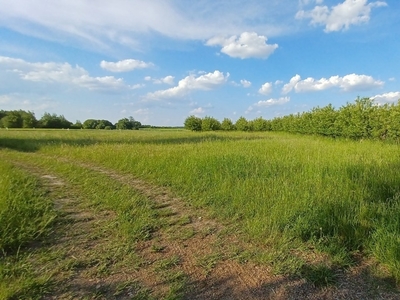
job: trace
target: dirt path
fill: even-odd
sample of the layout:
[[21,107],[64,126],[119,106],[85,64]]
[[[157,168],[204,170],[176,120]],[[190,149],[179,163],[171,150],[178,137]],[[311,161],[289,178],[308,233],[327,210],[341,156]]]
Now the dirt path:
[[247,246],[236,236],[224,234],[224,226],[208,218],[204,212],[193,209],[166,189],[149,184],[133,176],[91,164],[58,158],[45,157],[64,163],[69,163],[104,175],[124,185],[130,186],[155,203],[154,207],[160,211],[168,221],[168,226],[162,228],[155,233],[150,240],[122,247],[120,238],[112,225],[115,220],[114,212],[105,210],[97,211],[83,205],[79,196],[74,192],[74,188],[57,175],[48,172],[33,164],[29,165],[16,162],[18,166],[28,170],[40,178],[46,185],[55,201],[55,207],[61,215],[50,248],[59,254],[53,263],[59,265],[54,274],[55,280],[61,284],[47,299],[136,299],[167,299],[171,289],[181,289],[181,299],[375,299],[400,299],[399,294],[392,292],[385,292],[370,281],[368,264],[364,263],[345,272],[339,273],[337,285],[325,288],[318,288],[302,279],[295,279],[273,275],[268,267],[241,261],[235,258],[235,253]]

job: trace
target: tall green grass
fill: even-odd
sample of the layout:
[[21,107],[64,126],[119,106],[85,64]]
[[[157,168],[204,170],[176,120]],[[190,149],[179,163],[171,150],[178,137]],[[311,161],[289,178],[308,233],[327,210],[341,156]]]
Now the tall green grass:
[[53,209],[53,203],[45,197],[43,190],[35,177],[15,168],[10,164],[1,160],[0,163],[0,252],[5,253],[9,252],[14,253],[19,248],[30,242],[34,241],[43,235],[49,232],[49,226],[55,217],[55,213]]
[[304,244],[311,244],[321,251],[328,253],[339,265],[351,263],[352,253],[361,251],[376,258],[388,267],[399,281],[400,243],[400,206],[399,202],[400,188],[400,146],[372,141],[361,142],[277,133],[207,133],[144,131],[130,132],[115,132],[61,131],[42,134],[29,135],[23,132],[9,133],[6,147],[25,151],[9,145],[18,140],[31,140],[29,151],[101,165],[135,175],[159,185],[167,186],[193,206],[205,208],[222,221],[235,225],[249,242],[280,247],[284,244],[294,247]]

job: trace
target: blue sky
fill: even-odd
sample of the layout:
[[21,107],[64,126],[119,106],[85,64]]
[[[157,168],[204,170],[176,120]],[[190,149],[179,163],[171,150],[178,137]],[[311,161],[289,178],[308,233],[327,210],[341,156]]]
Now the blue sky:
[[115,122],[124,117],[132,116],[144,124],[171,126],[182,125],[187,115],[212,116],[220,120],[226,117],[234,121],[242,115],[250,120],[261,116],[267,119],[308,110],[316,106],[324,106],[330,103],[337,108],[358,97],[373,97],[377,103],[392,103],[400,99],[400,0],[375,1],[363,0],[199,0],[195,1],[179,0],[57,0],[0,0],[0,109],[6,110],[21,109],[33,111],[38,119],[46,112],[62,114],[69,120],[106,119]]

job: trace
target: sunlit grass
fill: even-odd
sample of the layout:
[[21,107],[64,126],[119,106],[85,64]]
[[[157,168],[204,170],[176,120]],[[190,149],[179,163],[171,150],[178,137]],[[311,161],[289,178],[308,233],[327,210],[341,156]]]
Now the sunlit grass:
[[34,152],[100,165],[134,175],[158,185],[167,186],[192,206],[209,210],[210,214],[222,221],[235,227],[247,241],[263,246],[282,247],[300,247],[305,244],[310,244],[320,251],[327,253],[338,266],[351,263],[353,253],[360,252],[373,256],[389,268],[399,281],[400,217],[400,157],[399,146],[372,141],[359,142],[275,133],[195,133],[184,131],[136,131],[132,132],[74,131],[18,131],[1,132],[0,144],[5,147],[21,151]]
[[17,252],[19,248],[24,246],[28,243],[32,242],[49,232],[49,226],[55,217],[55,213],[53,209],[53,204],[50,199],[47,199],[43,190],[35,177],[14,167],[10,164],[0,159],[0,254],[11,253]]

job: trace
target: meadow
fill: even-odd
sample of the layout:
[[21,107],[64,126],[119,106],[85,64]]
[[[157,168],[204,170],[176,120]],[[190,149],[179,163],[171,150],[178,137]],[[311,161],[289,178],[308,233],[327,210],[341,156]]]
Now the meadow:
[[[75,130],[2,130],[0,132],[0,148],[2,185],[0,221],[0,228],[16,227],[4,208],[8,200],[5,191],[13,189],[9,185],[16,184],[31,190],[33,199],[40,197],[29,181],[18,167],[25,163],[34,163],[61,176],[70,182],[88,189],[89,198],[121,212],[127,211],[128,204],[122,204],[117,192],[102,190],[102,179],[83,169],[84,165],[100,166],[125,175],[131,175],[155,186],[165,187],[192,208],[206,211],[209,217],[228,227],[227,234],[238,236],[244,242],[243,259],[271,266],[276,273],[302,276],[316,283],[333,284],[336,270],[355,266],[361,258],[376,261],[395,281],[400,282],[400,150],[398,144],[367,140],[357,141],[271,132],[191,132],[184,130],[149,130],[127,131]],[[146,231],[163,225],[161,219],[153,214],[144,200],[137,200],[144,208],[135,210],[136,215],[124,223],[124,230],[135,239],[146,239]],[[6,245],[2,237],[11,233],[2,230],[1,250],[14,249],[43,234],[18,233],[22,240],[12,237]],[[36,222],[38,227],[35,232],[44,232],[46,226],[51,226],[52,212]],[[310,253],[324,258],[317,261],[310,260]],[[19,181],[12,184],[9,177]]]

